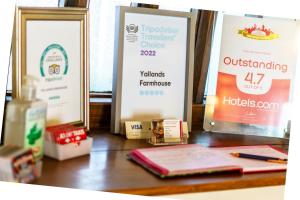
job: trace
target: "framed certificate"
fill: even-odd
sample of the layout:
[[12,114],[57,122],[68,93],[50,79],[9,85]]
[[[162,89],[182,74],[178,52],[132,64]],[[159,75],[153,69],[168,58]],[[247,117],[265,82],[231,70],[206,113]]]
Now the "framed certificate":
[[114,133],[124,133],[124,121],[149,121],[160,118],[184,120],[188,122],[189,130],[191,130],[192,90],[193,77],[195,17],[193,13],[142,8],[124,7],[117,7],[114,62],[113,87],[113,97],[111,125],[111,131]]
[[47,126],[51,126],[61,124],[69,124],[81,125],[89,128],[89,95],[88,32],[88,13],[87,9],[77,8],[21,8],[16,9],[14,37],[13,58],[13,98],[21,97],[21,90],[22,80],[25,75],[32,75],[39,79],[37,94],[37,98],[44,100],[48,103],[47,120]]

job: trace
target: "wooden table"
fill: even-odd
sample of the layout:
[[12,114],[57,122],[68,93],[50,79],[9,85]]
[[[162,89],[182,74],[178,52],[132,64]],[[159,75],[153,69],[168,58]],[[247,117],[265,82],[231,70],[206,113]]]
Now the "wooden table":
[[[199,175],[162,179],[150,173],[138,165],[127,159],[127,155],[131,150],[136,148],[151,147],[145,140],[126,140],[124,137],[110,134],[108,130],[95,130],[90,134],[94,139],[93,149],[89,156],[84,156],[64,161],[59,161],[46,157],[43,160],[43,168],[42,177],[33,183],[34,184],[92,190],[105,191],[132,194],[149,195],[159,195],[185,193],[211,191],[256,187],[282,185],[285,184],[286,172],[281,172],[259,173],[243,175],[239,174],[227,173],[204,175]],[[197,143],[206,146],[220,147],[225,146],[248,145],[259,145],[266,144],[273,145],[288,150],[288,140],[275,138],[215,133],[206,133],[199,131],[193,131],[190,136],[189,143]]]

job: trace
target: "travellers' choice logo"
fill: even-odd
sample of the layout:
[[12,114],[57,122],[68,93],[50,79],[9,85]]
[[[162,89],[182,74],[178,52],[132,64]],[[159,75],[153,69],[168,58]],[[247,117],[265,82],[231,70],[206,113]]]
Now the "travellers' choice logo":
[[126,40],[131,43],[136,43],[134,42],[138,41],[138,35],[136,34],[139,30],[139,29],[138,25],[132,24],[128,24],[130,25],[126,25],[126,30],[127,34],[126,36]]
[[138,26],[137,26],[134,24],[129,24],[131,25],[126,25],[126,31],[129,33],[137,33],[138,31]]
[[61,45],[57,44],[52,44],[47,47],[44,50],[40,59],[40,76],[45,77],[47,81],[60,80],[61,80],[62,76],[67,74],[68,72],[68,56],[65,50]]
[[272,32],[270,28],[266,28],[263,24],[261,27],[257,27],[257,26],[255,23],[253,26],[249,28],[245,28],[241,30],[238,31],[238,33],[247,38],[259,40],[272,40],[280,37],[279,36],[279,35],[273,32]]

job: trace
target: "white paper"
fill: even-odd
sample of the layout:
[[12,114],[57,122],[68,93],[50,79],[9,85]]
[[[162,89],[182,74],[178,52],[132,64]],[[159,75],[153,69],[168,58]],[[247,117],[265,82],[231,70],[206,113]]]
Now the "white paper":
[[247,154],[264,156],[273,157],[283,159],[287,159],[288,155],[284,153],[274,149],[269,146],[265,145],[267,146],[241,146],[233,147],[215,148],[226,154],[229,158],[235,158],[233,159],[232,159],[235,164],[242,167],[244,172],[254,172],[274,169],[274,170],[278,169],[287,168],[286,164],[280,164],[252,159],[243,158],[239,158],[231,156],[230,154],[235,152],[239,153],[243,153]]
[[179,138],[181,137],[181,133],[180,120],[165,120],[163,122],[164,132],[164,136],[165,140],[167,138]]
[[[27,73],[38,77],[40,80],[37,97],[48,102],[48,112],[47,116],[48,120],[47,125],[67,123],[81,120],[81,107],[82,103],[81,96],[82,83],[80,78],[81,70],[80,43],[81,39],[80,30],[80,21],[36,21],[27,21],[27,40],[26,50],[27,54]],[[51,74],[48,67],[53,64],[57,64],[60,65],[59,71],[56,75],[52,70]],[[57,62],[53,61],[46,62],[46,60],[56,59],[55,56],[62,61]],[[57,45],[62,49],[52,48],[51,50],[51,45]],[[42,76],[41,69],[43,68],[45,76]],[[41,60],[43,60],[43,66],[41,67]],[[68,63],[68,67],[66,71],[66,63]],[[49,47],[48,51],[45,49]]]
[[[125,119],[138,120],[151,120],[157,118],[168,118],[183,119],[184,113],[186,66],[187,30],[187,18],[163,16],[145,14],[125,13],[124,41],[123,72],[121,107],[121,122]],[[153,81],[162,82],[168,86],[149,86],[143,85]]]

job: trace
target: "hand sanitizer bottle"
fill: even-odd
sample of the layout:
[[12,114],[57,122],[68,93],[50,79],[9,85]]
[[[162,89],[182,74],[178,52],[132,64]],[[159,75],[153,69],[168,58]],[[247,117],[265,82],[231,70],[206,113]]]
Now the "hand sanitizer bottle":
[[44,135],[46,123],[47,103],[43,101],[36,98],[36,87],[35,82],[38,80],[35,77],[28,75],[24,77],[23,82],[21,94],[21,98],[17,98],[8,103],[6,111],[6,117],[4,131],[4,145],[14,145],[25,148],[31,148],[36,159],[41,159],[43,155],[44,147]]

